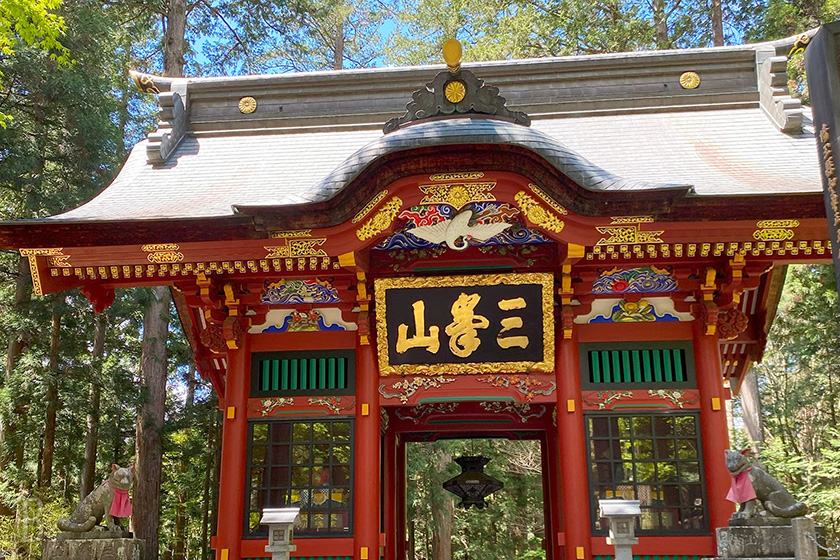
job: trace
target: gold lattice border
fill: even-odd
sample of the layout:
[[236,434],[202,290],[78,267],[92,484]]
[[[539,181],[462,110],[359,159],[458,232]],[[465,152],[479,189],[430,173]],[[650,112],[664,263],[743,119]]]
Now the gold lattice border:
[[36,296],[43,296],[43,288],[40,277],[37,264],[37,256],[48,256],[52,257],[65,256],[63,253],[63,248],[42,248],[40,249],[20,249],[20,253],[22,257],[27,257],[29,264],[31,277],[33,285],[33,291]]
[[[525,274],[492,274],[467,276],[430,277],[383,279],[376,279],[374,284],[377,322],[377,344],[380,376],[399,375],[454,375],[453,368],[461,374],[513,373],[538,372],[553,372],[555,363],[554,306],[554,282],[553,275],[546,273],[529,273]],[[543,359],[539,362],[524,361],[508,362],[475,362],[465,363],[455,362],[436,364],[390,364],[387,329],[387,316],[385,292],[390,289],[447,287],[465,287],[496,285],[500,284],[511,285],[539,284],[542,288],[543,336]]]
[[379,193],[364,206],[356,215],[352,220],[352,223],[357,223],[363,219],[374,207],[386,197],[389,191],[385,189]]

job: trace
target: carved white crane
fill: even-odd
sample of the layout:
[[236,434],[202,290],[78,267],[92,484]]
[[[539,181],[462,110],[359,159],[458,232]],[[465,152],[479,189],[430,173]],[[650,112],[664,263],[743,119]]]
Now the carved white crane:
[[[483,224],[470,224],[473,217],[473,211],[468,209],[459,213],[450,220],[446,220],[432,225],[422,226],[408,230],[412,235],[432,243],[439,244],[445,242],[448,247],[455,250],[463,250],[468,248],[470,238],[479,241],[485,241],[497,235],[513,225],[509,223],[502,222]],[[456,243],[461,237],[461,245]]]

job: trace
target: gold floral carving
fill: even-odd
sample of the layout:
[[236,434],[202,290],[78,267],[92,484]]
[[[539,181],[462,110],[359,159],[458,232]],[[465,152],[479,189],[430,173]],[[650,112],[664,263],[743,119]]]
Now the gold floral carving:
[[[494,413],[509,412],[517,415],[523,423],[532,418],[540,418],[545,412],[547,408],[543,405],[533,405],[528,403],[493,401],[483,401],[478,404],[486,411]],[[535,411],[531,412],[532,405]]]
[[786,220],[763,220],[756,223],[757,228],[797,228],[801,223],[797,220],[791,219]]
[[564,215],[568,215],[568,210],[553,199],[546,193],[540,188],[533,184],[529,184],[529,189],[540,198],[547,204],[556,211],[560,214]]
[[328,257],[327,253],[318,247],[326,242],[326,238],[313,238],[309,239],[287,239],[286,245],[272,246],[265,246],[264,248],[267,252],[265,259],[278,258],[296,258],[319,257]]
[[307,230],[276,231],[270,233],[270,238],[279,238],[283,239],[287,238],[291,238],[310,237],[312,230]]
[[439,377],[416,377],[400,381],[394,383],[388,388],[384,385],[380,385],[379,392],[385,399],[398,398],[402,404],[406,404],[411,396],[413,396],[418,390],[425,389],[423,390],[440,388],[444,384],[453,382],[457,379],[453,377]]
[[31,276],[33,284],[33,292],[38,296],[44,295],[36,260],[36,256],[58,257],[63,256],[63,248],[43,248],[41,249],[20,249],[20,255],[27,258],[29,263]]
[[600,391],[593,395],[584,395],[583,399],[583,403],[592,406],[596,406],[597,404],[599,410],[607,409],[613,401],[628,398],[633,398],[633,393],[629,390],[624,391]]
[[466,87],[464,83],[458,80],[455,80],[448,83],[444,88],[444,94],[447,100],[454,104],[456,104],[463,100],[466,94]]
[[512,385],[529,401],[533,399],[536,395],[551,395],[556,388],[556,383],[552,381],[548,381],[521,375],[496,375],[476,379],[477,381],[490,384],[495,387],[501,387],[508,388]]
[[243,114],[250,114],[255,112],[257,108],[257,102],[255,98],[250,96],[245,96],[240,99],[238,105],[239,111]]
[[451,206],[458,210],[468,203],[473,202],[478,202],[495,201],[496,197],[488,192],[495,187],[496,182],[483,182],[479,183],[462,183],[427,185],[422,185],[418,187],[425,195],[420,202],[421,205],[432,204],[446,204]]
[[679,79],[679,82],[682,88],[687,89],[695,89],[699,86],[701,81],[698,73],[693,71],[687,71],[682,73]]
[[485,174],[482,172],[454,172],[452,173],[440,173],[429,176],[429,181],[454,181],[473,180],[482,178]]
[[377,204],[387,196],[389,190],[385,189],[378,193],[374,198],[369,201],[361,211],[352,219],[352,223],[357,223],[363,219]]
[[335,415],[339,414],[342,410],[347,411],[351,410],[355,405],[355,399],[349,399],[349,404],[344,405],[342,397],[313,397],[309,398],[309,405],[323,405],[331,414]]
[[533,198],[523,191],[519,191],[515,196],[515,201],[529,220],[536,225],[543,228],[556,233],[560,233],[564,228],[565,222],[559,219],[555,214],[544,208]]
[[373,237],[384,231],[390,227],[397,215],[403,203],[401,199],[395,196],[383,205],[378,212],[356,231],[356,235],[360,241],[364,241]]
[[[375,297],[377,329],[377,346],[380,375],[434,375],[453,374],[453,367],[461,374],[520,373],[524,371],[533,371],[554,372],[555,343],[554,330],[554,281],[552,275],[544,273],[527,273],[525,274],[490,274],[470,276],[424,277],[400,278],[380,278],[375,281]],[[387,314],[385,293],[388,288],[400,288],[460,287],[469,286],[496,285],[499,284],[513,285],[534,284],[542,285],[542,310],[543,356],[541,362],[487,362],[465,363],[415,364],[389,364],[387,332]]]
[[657,389],[659,390],[650,389],[647,394],[652,398],[660,398],[670,402],[679,408],[684,408],[685,405],[689,405],[698,402],[699,398],[697,394],[693,394],[690,398],[686,398],[686,391],[682,390],[677,390]]
[[410,420],[417,424],[426,416],[434,413],[443,414],[455,411],[458,407],[459,403],[423,403],[410,408],[407,412],[403,412],[398,407],[395,412],[397,418],[404,420]]

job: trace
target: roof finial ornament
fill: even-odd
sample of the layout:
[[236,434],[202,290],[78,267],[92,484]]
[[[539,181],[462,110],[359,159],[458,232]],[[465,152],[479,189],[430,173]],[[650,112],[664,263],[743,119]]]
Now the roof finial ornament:
[[457,73],[460,69],[462,57],[462,47],[460,42],[454,38],[445,40],[442,46],[442,53],[448,69],[452,74]]
[[442,52],[448,70],[438,73],[433,80],[412,94],[412,99],[406,106],[406,114],[391,119],[383,126],[383,132],[387,134],[414,122],[427,119],[451,117],[456,118],[474,115],[511,122],[530,127],[530,117],[522,111],[512,111],[506,107],[506,99],[500,95],[498,88],[486,84],[470,71],[461,67],[462,55],[462,45],[457,39],[451,38],[443,42]]

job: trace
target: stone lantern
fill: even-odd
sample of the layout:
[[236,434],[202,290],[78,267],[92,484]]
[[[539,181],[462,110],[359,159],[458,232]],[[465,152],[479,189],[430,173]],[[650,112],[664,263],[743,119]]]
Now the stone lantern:
[[299,525],[299,516],[300,508],[295,507],[293,508],[265,508],[259,525],[268,525],[268,544],[265,548],[266,553],[270,551],[272,560],[289,560],[291,552],[296,551],[296,545],[292,544],[293,538],[294,528]]
[[609,500],[599,500],[600,516],[609,520],[609,536],[606,540],[608,544],[614,545],[615,549],[614,560],[633,560],[632,545],[638,544],[638,539],[635,535],[635,520],[641,516],[639,500],[607,499]]

